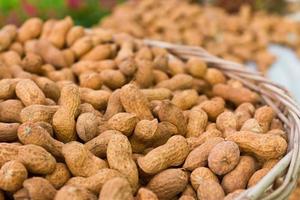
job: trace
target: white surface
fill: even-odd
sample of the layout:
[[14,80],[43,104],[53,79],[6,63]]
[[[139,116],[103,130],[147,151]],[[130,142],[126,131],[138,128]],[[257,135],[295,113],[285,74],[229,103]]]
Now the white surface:
[[270,45],[269,49],[273,54],[277,56],[277,61],[273,64],[268,73],[267,76],[268,77],[275,82],[280,84],[286,87],[298,101],[299,103],[300,101],[300,60],[295,53],[291,49],[277,45]]

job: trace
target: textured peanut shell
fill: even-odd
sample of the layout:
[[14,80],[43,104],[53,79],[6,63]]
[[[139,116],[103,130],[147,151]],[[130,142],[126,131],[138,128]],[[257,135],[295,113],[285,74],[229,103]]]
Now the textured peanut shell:
[[208,165],[209,167],[215,174],[219,175],[223,175],[229,172],[235,168],[239,161],[240,155],[240,153],[239,148],[237,144],[231,141],[223,141],[214,146],[211,150],[208,157]]
[[107,146],[109,141],[114,134],[121,134],[121,132],[113,130],[108,130],[106,131],[105,131],[96,137],[84,144],[85,147],[92,153],[96,156],[103,158],[106,157]]
[[79,176],[86,177],[91,176],[97,173],[98,170],[108,167],[105,161],[95,156],[89,151],[88,151],[84,145],[76,141],[74,141],[64,145],[62,149],[62,153],[65,159],[65,161],[69,169],[74,176]]
[[287,148],[287,142],[282,137],[278,135],[268,134],[263,134],[255,133],[247,131],[241,131],[227,137],[226,140],[232,141],[236,143],[239,147],[242,152],[252,153],[253,154],[259,158],[269,160],[267,159],[272,159],[277,158],[281,156],[286,152]]
[[117,89],[122,87],[126,83],[126,79],[124,75],[118,70],[107,69],[102,71],[101,71],[100,75],[102,80],[103,80],[104,85],[105,85],[112,89]]
[[21,121],[20,114],[21,110],[25,107],[24,106],[21,101],[17,100],[14,100],[10,99],[12,100],[7,100],[0,103],[0,121],[3,122],[14,123],[19,122]]
[[195,191],[191,185],[189,184],[187,184],[186,188],[184,190],[181,195],[184,196],[192,197],[193,199],[197,199],[197,195]]
[[16,191],[21,188],[23,183],[27,178],[28,174],[26,169],[24,165],[17,161],[14,160],[7,162],[1,167],[0,172],[0,189],[4,190],[5,191],[13,192]]
[[0,99],[9,99],[14,97],[15,95],[15,88],[19,80],[20,79],[3,79],[1,80],[0,81]]
[[58,157],[62,157],[62,152],[61,154],[63,143],[59,141],[58,141],[51,137],[47,130],[43,128],[37,124],[30,122],[26,122],[19,126],[18,131],[18,137],[20,141],[24,144],[32,144],[37,145],[42,147],[52,154],[54,156]]
[[70,178],[71,176],[71,174],[69,170],[65,164],[63,163],[56,163],[56,165],[55,170],[51,173],[46,175],[45,178],[46,179],[57,189],[61,188]]
[[73,26],[68,32],[66,36],[66,43],[69,48],[73,43],[84,35],[84,28],[80,26]]
[[1,166],[5,163],[11,160],[16,160],[18,156],[18,145],[10,143],[0,143],[0,166]]
[[63,142],[68,142],[76,139],[76,135],[75,128],[76,124],[75,120],[75,116],[78,112],[78,110],[80,103],[79,91],[77,86],[70,84],[65,86],[64,86],[61,91],[61,95],[59,100],[60,106],[56,113],[53,116],[53,121],[52,123],[58,139]]
[[55,169],[56,165],[56,161],[54,157],[48,152],[43,148],[39,146],[31,144],[27,144],[29,145],[25,145],[18,147],[18,160],[25,165],[26,169],[30,172],[34,174],[47,174],[52,173]]
[[63,19],[56,22],[54,24],[50,33],[47,38],[52,44],[58,48],[62,48],[64,46],[66,38],[66,36],[68,32],[73,26],[73,21],[71,17],[68,16]]
[[33,18],[29,19],[19,28],[17,37],[18,39],[18,41],[22,42],[22,43],[28,40],[35,38],[39,36],[42,30],[42,27],[43,23],[41,19],[37,18]]
[[176,106],[183,110],[187,110],[191,108],[195,105],[197,104],[198,99],[198,95],[197,91],[193,89],[189,89],[189,90],[178,91],[174,93],[174,95],[171,102]]
[[259,101],[259,97],[258,94],[252,91],[247,88],[242,87],[240,88],[233,87],[225,84],[215,84],[213,88],[213,93],[215,96],[219,96],[226,100],[230,101],[236,104],[237,105],[239,105],[246,102],[252,103],[256,103]]
[[111,93],[111,94],[109,98],[107,103],[107,107],[105,112],[104,117],[107,119],[111,118],[112,116],[120,112],[123,112],[124,110],[120,100],[120,89],[118,89]]
[[128,136],[130,136],[133,132],[137,123],[138,123],[138,119],[136,115],[134,114],[122,112],[114,115],[108,120],[108,125],[111,129],[119,131],[125,135]]
[[187,169],[192,171],[198,167],[203,167],[207,165],[208,161],[208,157],[209,155],[211,150],[218,144],[224,141],[224,139],[219,137],[214,137],[209,139],[201,145],[192,150],[188,155],[184,163],[183,168]]
[[258,122],[262,129],[263,133],[269,131],[270,127],[271,124],[275,114],[272,108],[268,106],[264,106],[259,108],[255,111],[254,117]]
[[178,166],[182,164],[186,158],[189,152],[189,148],[186,140],[184,137],[177,135],[179,136],[174,136],[169,139],[166,144],[160,146],[152,150],[143,157],[139,158],[138,159],[138,164],[141,169],[145,172],[149,174],[154,174],[159,172],[172,166]]
[[139,177],[138,176],[138,170],[136,164],[133,159],[132,156],[132,151],[130,143],[126,136],[120,134],[117,134],[113,135],[108,144],[107,149],[107,158],[110,168],[113,169],[117,170],[123,174],[128,180],[131,186],[133,191],[136,191],[138,186]]
[[86,73],[82,73],[79,77],[80,86],[83,87],[94,89],[96,90],[101,88],[102,84],[102,80],[100,74],[93,72],[84,72]]
[[213,200],[223,200],[223,199],[225,196],[225,194],[223,190],[221,185],[217,182],[212,180],[201,180],[199,183],[199,188],[198,186],[197,193],[198,199]]
[[245,121],[240,130],[243,131],[249,131],[257,133],[263,133],[263,131],[262,127],[261,127],[256,119],[250,118],[252,119],[247,119],[249,120]]
[[107,44],[99,44],[93,48],[81,57],[81,60],[90,60],[95,61],[107,59],[111,56],[112,52],[111,45]]
[[226,111],[222,113],[217,117],[216,122],[217,128],[221,131],[222,131],[225,136],[231,134],[231,133],[236,131],[237,127],[237,120],[234,114],[235,113],[233,113],[229,111]]
[[136,114],[139,119],[146,119],[150,120],[154,118],[149,108],[148,101],[146,97],[135,85],[131,84],[127,84],[121,88],[120,95],[120,99],[125,111],[131,113]]
[[45,104],[45,96],[41,89],[31,80],[27,79],[25,79],[19,81],[16,86],[16,94],[17,96],[22,102],[25,106],[28,106],[36,104]]
[[143,89],[141,90],[143,94],[147,97],[148,101],[156,100],[160,100],[169,99],[172,97],[172,93],[169,89],[163,88],[146,88],[148,89]]
[[157,195],[158,199],[165,200],[171,199],[173,198],[184,190],[188,182],[188,177],[187,172],[181,169],[177,169],[173,168],[175,169],[167,169],[159,173],[152,178],[149,182],[146,187],[152,191]]
[[54,200],[97,200],[97,199],[96,195],[84,188],[77,187],[73,186],[71,186],[65,185],[67,186],[63,186],[60,190],[58,190],[54,198]]
[[68,185],[72,185],[85,188],[96,194],[98,194],[101,190],[104,184],[109,180],[116,177],[124,177],[121,173],[116,170],[112,169],[104,168],[106,169],[101,169],[95,174],[86,178],[80,177],[73,177],[65,184]]
[[213,128],[204,132],[204,133],[197,137],[193,137],[187,138],[187,140],[190,150],[192,150],[199,146],[205,142],[209,139],[215,137],[223,137],[222,131],[221,133],[218,129],[214,128]]
[[94,113],[88,112],[89,113],[84,113],[78,116],[80,117],[77,118],[76,127],[76,131],[79,138],[86,142],[92,139],[97,136],[98,126],[98,121],[97,117]]
[[59,106],[55,106],[37,105],[30,105],[32,106],[28,106],[23,109],[22,110],[20,114],[21,120],[23,123],[26,122],[37,122],[44,121],[42,122],[52,123],[52,120],[53,116],[57,110],[58,110]]
[[206,167],[199,167],[192,171],[192,172],[190,176],[190,181],[194,189],[197,190],[201,182],[201,181],[206,180],[211,180],[216,182],[219,183],[218,177],[208,168]]
[[[210,120],[214,121],[217,117],[220,114],[224,111],[225,107],[225,103],[223,99],[219,97],[215,97],[209,100],[204,101],[199,104],[199,107],[206,112]],[[196,109],[195,107],[194,109]]]
[[191,110],[189,113],[188,117],[187,132],[186,137],[197,137],[201,135],[205,130],[207,124],[208,118],[207,114],[202,110]]
[[18,123],[1,123],[0,121],[0,142],[11,142],[16,141],[18,137],[17,135],[17,131],[20,124]]
[[103,186],[101,192],[99,196],[99,199],[122,200],[131,200],[135,199],[133,197],[132,190],[128,181],[124,178],[116,177],[106,182]]
[[177,127],[178,131],[179,134],[184,136],[186,133],[187,128],[185,116],[183,114],[182,110],[177,107],[167,100],[165,100],[159,105],[158,116],[160,120],[161,121],[165,121],[169,122],[173,124]]
[[154,63],[147,60],[138,60],[137,58],[136,62],[137,64],[137,70],[134,76],[134,79],[137,84],[138,85],[142,88],[147,88],[151,86],[152,86],[154,78],[153,72],[154,64]]
[[158,88],[166,88],[173,91],[177,90],[188,89],[192,88],[193,82],[193,77],[185,74],[179,74],[174,76],[170,79],[164,80],[159,82],[156,86]]
[[269,168],[263,168],[261,169],[256,171],[250,178],[247,185],[247,188],[249,188],[257,184],[270,170]]
[[158,200],[158,198],[156,194],[150,190],[146,188],[143,188],[143,187],[139,189],[135,198],[137,199],[135,200]]
[[[38,177],[34,177],[24,181],[23,186],[27,192],[26,193],[28,194],[27,198],[37,200],[51,200],[55,197],[56,191],[54,187],[50,184],[50,182],[43,178]],[[40,187],[37,187],[38,186]]]
[[60,90],[57,84],[53,81],[45,77],[39,77],[34,79],[35,82],[41,90],[42,90],[46,97],[51,99],[55,101],[57,101],[59,99],[60,95]]
[[94,90],[87,88],[80,88],[80,99],[82,103],[88,103],[92,105],[95,109],[100,110],[106,108],[108,100],[110,96],[110,92],[109,92],[102,90]]
[[208,68],[205,74],[204,78],[206,81],[212,85],[214,85],[220,83],[224,83],[226,82],[226,78],[223,73],[223,72],[217,69],[213,68]]
[[235,115],[237,119],[237,128],[240,129],[244,123],[244,122],[253,117],[253,115],[255,111],[255,107],[250,103],[243,103],[239,105],[234,112]]
[[222,186],[226,194],[227,194],[239,189],[245,189],[247,185],[248,181],[255,171],[256,169],[256,162],[253,157],[247,156],[241,156],[240,159],[239,163],[234,170],[233,170],[224,176],[222,180]]
[[235,197],[238,197],[241,193],[245,191],[244,189],[240,189],[236,190],[230,193],[225,196],[224,200],[233,200],[237,198]]
[[134,131],[134,136],[138,139],[146,142],[153,139],[155,137],[155,133],[157,132],[158,127],[158,123],[157,119],[153,119],[155,120],[142,120],[137,123],[135,128]]

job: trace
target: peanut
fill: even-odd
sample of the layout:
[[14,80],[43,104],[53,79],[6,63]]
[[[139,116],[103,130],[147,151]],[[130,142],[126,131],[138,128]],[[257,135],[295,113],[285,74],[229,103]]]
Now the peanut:
[[145,172],[150,174],[154,174],[159,172],[172,166],[178,166],[182,164],[187,156],[189,152],[189,150],[187,142],[184,137],[180,136],[172,136],[167,142],[167,143],[152,150],[147,154],[144,157],[138,158],[138,164],[141,169]]
[[73,186],[69,186],[67,185],[58,190],[54,198],[54,200],[79,200],[86,199],[93,200],[97,200],[97,199],[96,195],[84,188],[77,187]]
[[121,200],[133,200],[133,196],[131,187],[130,186],[130,185],[126,179],[118,177],[117,177],[107,181],[103,186],[100,195],[99,194],[99,199]]
[[185,188],[188,182],[188,177],[187,172],[183,171],[185,170],[172,168],[171,169],[167,169],[159,173],[152,178],[149,182],[146,187],[152,191],[157,195],[158,199],[163,199],[161,200],[167,199],[165,200],[174,198],[177,194],[181,193]]
[[88,112],[80,115],[79,116],[77,119],[76,126],[77,136],[78,134],[79,138],[86,142],[92,139],[97,136],[98,132],[98,121],[97,117],[94,113],[90,112]]
[[205,130],[208,121],[208,117],[206,113],[201,109],[197,110],[191,110],[189,113],[188,117],[187,132],[186,137],[197,137],[201,135]]
[[268,106],[264,106],[259,108],[255,111],[254,117],[257,121],[261,127],[262,128],[262,132],[265,133],[269,130],[270,130],[270,126],[274,117],[274,112],[272,108]]
[[220,184],[219,183],[212,180],[201,180],[199,186],[197,190],[197,196],[199,199],[216,200],[222,200],[225,196],[225,194]]
[[65,159],[65,161],[69,169],[74,176],[79,176],[86,177],[91,176],[97,173],[98,170],[108,167],[105,161],[95,156],[89,151],[88,151],[84,145],[78,142],[73,141],[64,145],[62,149],[62,153]]
[[190,180],[193,188],[194,188],[196,191],[203,180],[211,180],[216,182],[219,183],[219,181],[217,177],[209,168],[203,167],[199,167],[192,171],[192,172],[190,176]]
[[108,125],[111,129],[119,131],[125,135],[128,136],[130,136],[133,132],[135,128],[137,123],[138,123],[138,119],[136,115],[134,114],[127,113],[123,112],[113,115],[108,121]]
[[146,188],[140,188],[137,193],[136,198],[135,196],[136,200],[158,200],[158,199],[157,195],[150,190]]
[[56,163],[56,165],[55,170],[51,173],[46,175],[45,178],[47,180],[54,186],[54,188],[58,189],[62,187],[70,178],[71,177],[71,173],[69,171],[67,167],[64,163]]
[[19,123],[1,123],[0,121],[0,142],[11,142],[16,141],[18,137],[17,136],[17,131],[20,125]]

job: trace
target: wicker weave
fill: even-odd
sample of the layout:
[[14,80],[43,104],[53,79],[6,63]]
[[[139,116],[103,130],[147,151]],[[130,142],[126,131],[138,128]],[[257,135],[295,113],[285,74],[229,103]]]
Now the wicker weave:
[[224,74],[229,77],[241,81],[246,86],[260,94],[265,104],[267,104],[275,110],[278,116],[283,122],[288,135],[289,143],[288,152],[270,171],[258,184],[242,193],[237,199],[240,200],[254,200],[259,199],[274,200],[287,199],[290,194],[296,185],[298,176],[298,172],[300,164],[300,156],[299,152],[300,148],[300,108],[287,90],[267,79],[257,72],[250,71],[242,65],[213,56],[205,50],[199,47],[193,47],[173,44],[145,39],[145,40],[140,41],[150,46],[165,48],[171,53],[182,59],[187,59],[190,57],[198,57],[217,68],[223,71]]

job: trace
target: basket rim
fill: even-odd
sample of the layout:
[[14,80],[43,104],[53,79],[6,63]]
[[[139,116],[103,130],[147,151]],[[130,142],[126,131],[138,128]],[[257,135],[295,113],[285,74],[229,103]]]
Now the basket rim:
[[[217,68],[223,71],[226,76],[241,81],[244,85],[260,94],[263,102],[272,107],[276,113],[278,117],[284,124],[288,134],[288,151],[284,157],[254,186],[246,190],[239,196],[235,199],[242,200],[251,200],[262,199],[269,200],[286,199],[290,194],[296,185],[297,181],[298,173],[300,166],[300,106],[285,87],[266,78],[259,72],[251,71],[243,65],[235,62],[225,60],[211,54],[201,47],[175,44],[166,42],[148,39],[137,39],[137,41],[149,46],[167,49],[171,53],[185,60],[191,57],[198,57]],[[283,177],[282,184],[269,193],[267,189],[271,187],[278,177]]]

